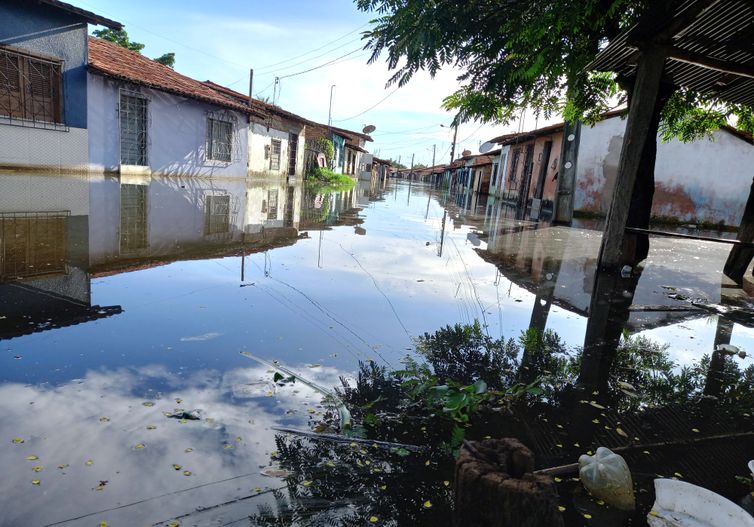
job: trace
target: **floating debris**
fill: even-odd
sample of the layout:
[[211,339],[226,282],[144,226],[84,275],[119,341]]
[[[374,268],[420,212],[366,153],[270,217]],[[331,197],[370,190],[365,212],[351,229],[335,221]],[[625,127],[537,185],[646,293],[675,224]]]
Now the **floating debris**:
[[40,458],[36,455],[29,455],[28,457],[27,455],[25,459],[28,461],[34,461],[39,459]]
[[179,409],[174,409],[174,412],[166,412],[165,415],[166,417],[175,419],[184,420],[201,420],[201,410],[198,409],[190,410]]
[[154,407],[155,405],[155,403],[151,401],[146,401],[141,404],[145,407]]
[[14,444],[21,444],[25,442],[26,441],[22,438],[15,437],[17,438],[13,438],[11,442]]

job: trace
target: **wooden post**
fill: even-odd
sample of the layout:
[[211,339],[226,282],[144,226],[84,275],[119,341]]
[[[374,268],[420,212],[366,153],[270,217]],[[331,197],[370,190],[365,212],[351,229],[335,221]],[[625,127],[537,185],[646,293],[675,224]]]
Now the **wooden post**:
[[623,246],[631,201],[646,141],[656,141],[656,136],[648,137],[659,93],[666,56],[664,51],[656,46],[648,46],[643,49],[639,59],[635,84],[631,99],[627,122],[615,185],[603,235],[598,262],[598,269],[619,270],[626,262],[626,257],[623,253]]
[[531,450],[514,438],[487,439],[480,442],[465,442],[456,461],[454,494],[455,505],[453,526],[460,527],[561,527],[565,524],[558,508],[558,495],[554,480],[548,475],[534,475],[534,457]]
[[[724,268],[724,273],[730,278],[741,285],[743,278],[754,255],[754,248],[734,246],[730,252]],[[738,241],[750,242],[754,241],[754,181],[753,181],[748,199],[744,210],[737,237]]]

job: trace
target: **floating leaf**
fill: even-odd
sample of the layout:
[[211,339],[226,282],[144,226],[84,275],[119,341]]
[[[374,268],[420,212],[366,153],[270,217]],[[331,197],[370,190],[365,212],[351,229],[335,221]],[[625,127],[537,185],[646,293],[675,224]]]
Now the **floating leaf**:
[[558,510],[561,512],[563,512],[567,509],[563,506],[558,506]]
[[175,400],[176,404],[180,404],[182,403],[182,399],[180,398],[176,398]]
[[89,459],[85,461],[85,465],[88,466],[92,466],[93,464],[93,460],[91,459]]
[[173,464],[172,466],[174,470],[179,471],[182,469],[182,466],[178,464]]
[[239,436],[238,435],[235,439],[236,442],[241,442],[242,440],[243,439]]
[[428,500],[423,503],[423,507],[428,509],[432,507],[432,504],[430,500]]
[[146,446],[142,443],[139,443],[135,445],[134,448],[138,450],[146,448],[144,447]]
[[373,523],[377,523],[379,520],[380,519],[376,516],[371,516],[369,519],[370,522]]
[[40,458],[36,455],[30,455],[25,458],[28,461],[34,461],[39,459]]
[[69,464],[61,464],[57,466],[58,469],[63,470],[69,467]]
[[185,453],[189,453],[193,452],[193,448],[191,448],[189,447],[184,450]]
[[192,472],[187,470],[186,469],[183,473],[184,476],[191,476],[192,474]]
[[448,487],[450,485],[450,481],[446,480],[444,480],[443,483],[445,487]]
[[108,523],[106,521],[102,521],[100,522],[98,527],[108,527]]
[[150,424],[146,426],[147,431],[148,430],[153,430],[157,428],[155,425],[151,424]]
[[226,443],[226,444],[223,445],[224,450],[225,449],[232,449],[235,447],[231,444]]
[[21,444],[25,442],[26,441],[22,438],[15,437],[17,438],[13,438],[12,441],[13,444]]
[[41,481],[37,479],[34,479],[30,482],[34,485],[40,485],[41,483]]
[[587,513],[584,513],[583,516],[585,519],[591,519],[592,517],[592,515]]
[[39,465],[35,465],[37,466],[32,467],[32,471],[37,473],[42,471],[43,470],[43,466]]
[[602,410],[605,410],[605,407],[601,405],[595,401],[589,401],[589,404],[595,408]]
[[151,407],[155,406],[155,403],[151,401],[147,401],[142,403],[142,405],[146,407]]
[[623,437],[628,438],[628,434],[625,432],[620,428],[616,428],[615,430],[617,434]]
[[104,423],[105,422],[109,422],[110,420],[110,418],[106,416],[103,416],[99,418],[99,421]]
[[692,428],[691,431],[695,433],[700,433],[700,430],[696,428]]

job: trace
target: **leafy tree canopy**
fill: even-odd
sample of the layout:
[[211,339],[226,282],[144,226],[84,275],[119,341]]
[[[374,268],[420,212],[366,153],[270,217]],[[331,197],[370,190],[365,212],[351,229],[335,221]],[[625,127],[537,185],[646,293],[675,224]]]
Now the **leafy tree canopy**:
[[[364,34],[371,52],[370,64],[386,53],[388,67],[394,71],[387,84],[405,85],[417,71],[424,70],[434,76],[443,67],[452,66],[463,70],[458,79],[461,87],[444,100],[443,107],[457,113],[456,122],[475,120],[489,123],[508,124],[527,108],[548,116],[561,113],[567,121],[583,120],[591,123],[618,101],[624,102],[631,87],[625,79],[617,79],[612,73],[586,72],[586,67],[604,45],[633,23],[655,3],[651,0],[505,0],[494,2],[483,0],[434,0],[355,0],[359,10],[377,13],[371,29]],[[663,136],[690,140],[710,132],[735,116],[741,129],[754,131],[752,108],[726,104],[698,94],[679,91],[671,97],[663,112]]]
[[168,52],[159,57],[154,59],[155,61],[160,63],[171,68],[174,68],[175,62],[175,52]]
[[[114,43],[131,51],[139,53],[144,49],[145,44],[133,41],[131,41],[125,29],[115,30],[107,29],[93,31],[94,36]],[[168,52],[153,60],[174,69],[175,61],[175,52]]]

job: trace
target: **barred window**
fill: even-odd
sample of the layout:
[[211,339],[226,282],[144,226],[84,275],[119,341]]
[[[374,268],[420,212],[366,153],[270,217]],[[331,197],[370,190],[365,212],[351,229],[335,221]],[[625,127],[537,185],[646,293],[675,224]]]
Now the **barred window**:
[[205,218],[204,235],[221,234],[229,232],[230,222],[230,195],[207,195],[205,203]]
[[279,170],[280,168],[281,149],[282,149],[281,141],[276,139],[272,139],[271,142],[270,165],[270,170]]
[[267,219],[272,220],[277,219],[278,211],[278,189],[273,189],[268,191],[267,210]]
[[231,162],[231,156],[233,133],[233,123],[209,117],[207,120],[207,134],[206,155],[207,159],[227,162]]
[[44,122],[57,123],[62,123],[62,113],[61,62],[55,62],[0,48],[0,116]]

